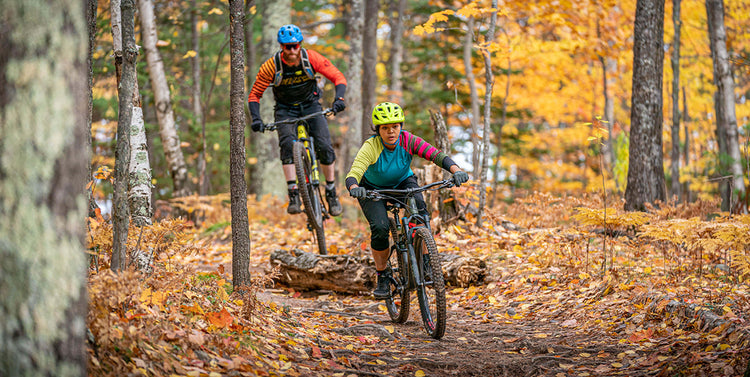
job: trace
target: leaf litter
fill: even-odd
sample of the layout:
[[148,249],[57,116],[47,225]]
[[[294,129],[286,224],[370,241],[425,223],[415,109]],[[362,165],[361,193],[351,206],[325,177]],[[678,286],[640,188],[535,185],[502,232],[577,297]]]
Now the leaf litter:
[[[404,324],[390,323],[384,306],[370,297],[346,295],[328,291],[301,292],[274,284],[268,256],[275,249],[314,250],[315,245],[302,216],[287,216],[283,203],[271,197],[249,201],[253,288],[243,296],[232,291],[230,215],[226,197],[198,198],[211,204],[200,206],[182,198],[182,208],[200,208],[200,225],[190,220],[161,220],[144,230],[139,246],[130,236],[129,251],[137,247],[153,250],[155,259],[150,275],[131,270],[116,275],[110,272],[111,226],[104,220],[91,221],[88,330],[89,374],[100,376],[142,375],[227,376],[502,376],[525,375],[554,376],[653,376],[670,375],[741,376],[748,366],[750,329],[747,323],[749,306],[746,265],[732,265],[731,255],[747,255],[747,244],[739,248],[727,232],[747,232],[748,220],[735,217],[705,221],[686,207],[651,212],[647,221],[631,226],[627,215],[619,214],[617,227],[609,227],[595,209],[603,206],[593,198],[558,198],[537,193],[513,204],[505,204],[486,214],[484,228],[475,227],[472,213],[466,213],[466,220],[442,228],[436,239],[440,252],[471,255],[486,261],[489,273],[483,284],[464,288],[447,286],[448,325],[445,337],[438,342],[428,337],[422,328],[416,301],[412,302],[411,318]],[[326,228],[330,254],[362,253],[370,235],[362,219],[328,220]],[[691,220],[679,223],[680,211]],[[696,233],[682,243],[685,231]],[[343,198],[345,205],[356,205],[350,198]]]

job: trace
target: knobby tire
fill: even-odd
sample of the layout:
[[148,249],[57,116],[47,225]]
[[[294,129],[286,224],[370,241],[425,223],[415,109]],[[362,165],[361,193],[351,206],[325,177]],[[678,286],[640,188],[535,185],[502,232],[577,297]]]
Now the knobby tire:
[[400,252],[397,247],[400,237],[395,222],[391,217],[390,222],[390,230],[392,241],[391,251],[388,263],[391,268],[393,279],[397,281],[398,285],[393,282],[390,283],[389,288],[391,294],[385,301],[387,310],[392,321],[398,323],[402,323],[406,322],[409,316],[410,300],[410,291],[406,288],[408,284],[406,270],[407,266],[406,261],[401,261]]
[[319,187],[314,186],[311,181],[312,165],[305,147],[302,142],[295,142],[293,146],[293,157],[298,185],[305,212],[308,218],[308,222],[311,226],[317,240],[319,255],[326,255],[327,251],[324,226],[323,207]]
[[[426,284],[417,284],[417,294],[424,327],[430,336],[435,339],[439,339],[443,337],[446,327],[446,320],[447,314],[446,309],[445,284],[442,269],[442,264],[438,254],[437,246],[429,229],[423,227],[416,229],[413,239],[414,250],[415,254],[412,258],[413,270],[419,281]],[[430,256],[430,268],[432,272],[422,271],[422,255],[426,249]]]

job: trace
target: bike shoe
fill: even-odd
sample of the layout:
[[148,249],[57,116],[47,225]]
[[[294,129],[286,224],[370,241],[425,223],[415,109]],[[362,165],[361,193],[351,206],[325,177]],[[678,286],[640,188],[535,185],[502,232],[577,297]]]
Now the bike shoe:
[[326,200],[328,204],[329,212],[331,216],[337,216],[341,215],[343,209],[337,196],[335,188],[330,190],[326,189]]
[[390,289],[389,285],[391,277],[391,270],[392,269],[388,268],[382,272],[378,274],[377,279],[377,286],[373,293],[374,297],[380,299],[384,299],[390,297]]
[[297,214],[301,213],[301,200],[300,195],[298,189],[293,189],[288,191],[289,197],[289,204],[287,210],[287,214]]

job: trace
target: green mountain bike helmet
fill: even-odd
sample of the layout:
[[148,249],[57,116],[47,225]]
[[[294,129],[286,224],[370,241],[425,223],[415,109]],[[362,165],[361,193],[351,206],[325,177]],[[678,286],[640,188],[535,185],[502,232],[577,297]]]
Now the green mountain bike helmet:
[[402,123],[406,120],[402,108],[398,104],[390,102],[384,102],[375,106],[372,113],[372,118],[373,126],[377,127],[383,124]]

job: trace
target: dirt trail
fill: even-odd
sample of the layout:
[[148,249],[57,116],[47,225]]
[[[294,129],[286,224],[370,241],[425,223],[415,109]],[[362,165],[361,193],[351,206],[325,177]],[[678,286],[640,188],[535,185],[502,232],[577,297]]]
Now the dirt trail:
[[[346,297],[347,304],[326,300],[327,295],[316,296],[312,293],[309,298],[294,298],[278,290],[268,290],[260,295],[260,299],[287,306],[293,316],[311,316],[324,317],[328,328],[359,330],[360,334],[380,334],[381,340],[370,350],[355,352],[347,350],[348,343],[320,342],[322,353],[330,352],[337,357],[343,356],[360,361],[346,369],[345,375],[380,376],[416,376],[421,369],[425,376],[556,376],[651,375],[645,367],[636,365],[629,360],[643,359],[647,350],[618,344],[617,339],[579,334],[573,329],[536,321],[506,321],[500,313],[484,313],[482,319],[476,319],[469,310],[455,304],[449,307],[448,327],[442,340],[431,339],[423,329],[416,302],[412,303],[409,321],[403,324],[394,324],[378,302],[365,297]],[[459,301],[449,294],[448,302]],[[393,339],[386,338],[389,333]]]

